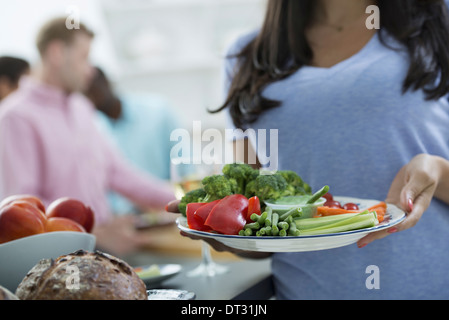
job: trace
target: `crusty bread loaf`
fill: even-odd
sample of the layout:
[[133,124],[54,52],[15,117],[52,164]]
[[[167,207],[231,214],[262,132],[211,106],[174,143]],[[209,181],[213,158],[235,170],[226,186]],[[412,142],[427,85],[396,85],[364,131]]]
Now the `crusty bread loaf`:
[[132,268],[124,261],[110,255],[96,251],[92,253],[81,250],[70,254],[61,256],[54,260],[50,259],[43,259],[31,269],[19,285],[16,291],[17,297],[22,300],[147,300],[147,294],[145,285]]
[[0,287],[0,300],[18,300],[18,297],[16,296],[7,289],[1,286]]

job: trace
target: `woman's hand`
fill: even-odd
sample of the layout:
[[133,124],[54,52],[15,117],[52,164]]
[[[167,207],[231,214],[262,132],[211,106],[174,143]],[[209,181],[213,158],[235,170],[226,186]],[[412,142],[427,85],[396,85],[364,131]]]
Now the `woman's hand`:
[[135,252],[143,247],[151,244],[152,240],[146,233],[136,230],[135,226],[137,221],[135,215],[126,215],[122,216],[116,217],[109,222],[94,228],[93,233],[97,239],[96,244],[98,249],[108,252],[119,257],[121,257]]
[[445,166],[447,166],[447,161],[439,157],[426,154],[421,154],[416,156],[406,165],[400,169],[392,183],[387,197],[386,202],[394,204],[406,211],[407,215],[406,219],[401,223],[391,228],[377,232],[372,233],[357,241],[360,248],[365,246],[374,240],[383,238],[389,234],[405,230],[416,225],[429,205],[436,192],[442,178]]

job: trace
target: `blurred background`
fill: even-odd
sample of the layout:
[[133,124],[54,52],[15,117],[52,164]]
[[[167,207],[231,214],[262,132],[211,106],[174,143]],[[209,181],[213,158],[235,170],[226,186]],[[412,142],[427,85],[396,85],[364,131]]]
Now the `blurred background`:
[[117,90],[126,93],[139,93],[159,95],[168,101],[178,116],[182,127],[191,129],[193,120],[201,120],[203,129],[209,127],[220,129],[224,126],[224,113],[211,115],[207,113],[207,108],[213,109],[220,105],[223,100],[223,60],[226,49],[239,35],[256,29],[260,24],[264,15],[265,0],[71,0],[21,0],[11,1],[1,0],[0,25],[0,55],[10,55],[23,58],[33,64],[37,61],[38,55],[35,45],[35,38],[38,30],[44,22],[55,16],[75,14],[96,33],[91,55],[92,64],[99,66],[106,72]]
[[[121,96],[143,97],[143,101],[126,98],[130,105],[151,107],[153,114],[145,113],[139,117],[132,116],[117,128],[98,113],[102,126],[116,141],[126,157],[139,167],[162,179],[173,179],[169,160],[170,142],[166,134],[176,128],[192,130],[194,121],[201,121],[201,130],[211,128],[223,130],[226,123],[224,113],[210,114],[206,110],[218,108],[224,102],[223,75],[224,58],[228,47],[240,36],[259,28],[263,20],[266,0],[38,0],[19,0],[11,1],[1,0],[0,21],[0,56],[11,56],[24,59],[33,67],[39,62],[39,55],[35,45],[37,35],[43,24],[55,17],[76,17],[95,33],[90,56],[92,65],[100,67],[112,83],[116,92]],[[200,241],[186,241],[172,223],[174,216],[148,214],[138,227],[142,229],[162,225],[168,220],[170,229],[150,230],[152,246],[148,249],[159,252],[173,252],[177,254],[198,253],[201,247]],[[129,201],[111,192],[110,203],[115,214],[128,214],[137,210]],[[168,121],[162,114],[168,108],[167,117],[175,121]]]

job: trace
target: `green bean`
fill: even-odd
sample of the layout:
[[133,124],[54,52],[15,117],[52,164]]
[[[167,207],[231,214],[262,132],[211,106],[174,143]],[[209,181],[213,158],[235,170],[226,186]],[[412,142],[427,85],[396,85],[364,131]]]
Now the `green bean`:
[[271,226],[267,227],[264,227],[259,230],[261,235],[265,235],[270,236],[272,235],[272,231]]
[[250,217],[250,219],[254,222],[258,221],[259,217],[259,215],[255,213],[252,213]]
[[260,229],[260,225],[259,222],[256,221],[256,222],[246,224],[244,227],[246,229],[251,229],[256,230]]
[[273,213],[272,216],[272,226],[277,226],[277,225],[279,221],[279,214],[277,213]]
[[289,228],[289,224],[287,222],[283,221],[282,221],[277,224],[277,225],[279,229],[286,230]]
[[307,204],[312,204],[322,197],[324,195],[329,191],[329,186],[326,185],[323,187],[315,193],[309,199],[306,203]]
[[283,237],[287,236],[287,231],[285,229],[281,229],[279,232],[279,236]]
[[272,222],[271,226],[272,230],[272,234],[273,236],[277,236],[279,233],[279,229],[277,225],[278,224],[279,216],[277,213],[273,213],[272,216]]
[[300,235],[300,231],[298,230],[295,222],[290,215],[287,220],[288,220],[289,225],[288,234],[291,236],[298,236]]
[[264,211],[260,216],[257,222],[258,222],[260,226],[263,226],[265,224],[265,220],[266,220],[268,214],[267,211]]
[[253,230],[249,228],[246,228],[244,232],[245,236],[252,236],[253,232]]
[[266,212],[267,212],[267,216],[265,220],[265,226],[267,226],[267,227],[272,225],[272,213],[273,215],[272,209],[271,207],[267,207]]
[[271,236],[272,234],[272,228],[271,226],[267,226],[265,227],[266,233],[267,236]]
[[300,216],[302,212],[302,209],[299,207],[295,207],[297,208],[294,208],[281,215],[280,214],[279,220],[283,221],[289,217],[290,216]]
[[297,229],[293,230],[289,229],[288,232],[289,235],[292,236],[298,236],[300,235],[300,231]]

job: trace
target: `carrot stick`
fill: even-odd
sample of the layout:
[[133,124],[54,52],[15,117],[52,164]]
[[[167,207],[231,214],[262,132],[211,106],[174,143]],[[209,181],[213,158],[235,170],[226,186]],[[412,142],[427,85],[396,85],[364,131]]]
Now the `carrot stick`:
[[387,206],[385,202],[381,201],[383,202],[379,202],[378,204],[371,206],[373,207],[368,208],[368,210],[376,210],[378,208],[384,208],[382,209],[386,210]]
[[387,206],[385,202],[379,202],[379,203],[372,206],[367,209],[363,210],[347,210],[339,208],[332,208],[324,206],[318,207],[316,212],[315,217],[327,216],[334,215],[350,213],[358,213],[362,212],[366,210],[372,211],[376,211],[377,216],[378,214],[379,222],[383,221],[384,216],[386,212]]
[[351,213],[359,213],[362,211],[358,210],[347,210],[339,208],[332,208],[324,206],[322,206],[317,208],[316,216],[320,217],[321,216],[326,216],[342,214]]

